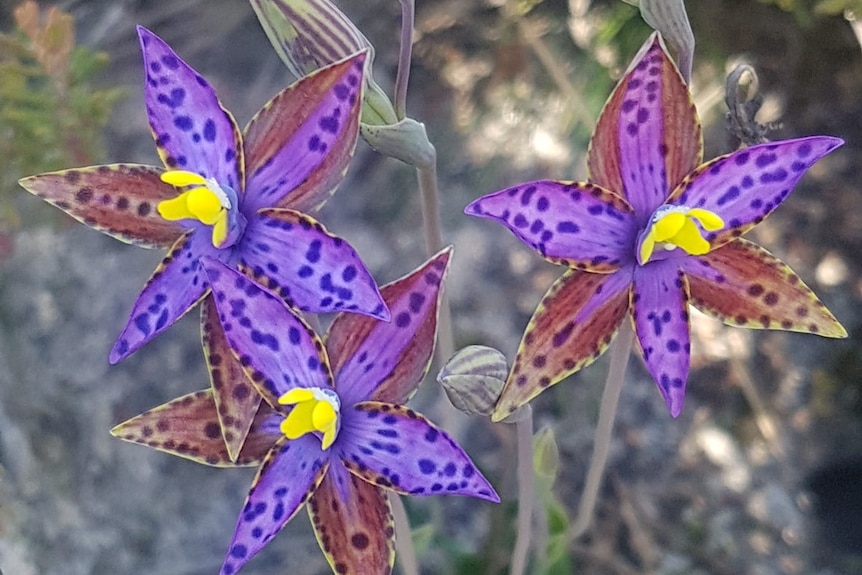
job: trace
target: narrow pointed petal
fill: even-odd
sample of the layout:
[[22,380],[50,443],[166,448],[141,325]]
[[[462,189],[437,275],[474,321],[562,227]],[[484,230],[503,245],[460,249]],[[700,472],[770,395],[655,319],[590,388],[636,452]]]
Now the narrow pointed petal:
[[618,196],[592,184],[559,182],[544,180],[524,184],[481,197],[466,207],[467,214],[494,220],[506,226],[521,240],[551,262],[597,273],[609,273],[633,260],[632,246],[637,225],[631,207]]
[[145,94],[148,117],[160,157],[168,168],[189,170],[228,186],[240,193],[242,187],[242,151],[241,138],[237,124],[228,111],[223,108],[210,84],[184,61],[160,38],[145,28],[137,26],[138,33],[142,49],[146,74]]
[[125,441],[136,443],[207,465],[218,467],[240,467],[260,464],[273,444],[283,436],[279,430],[280,415],[267,406],[263,406],[256,415],[246,442],[234,457],[229,454],[223,440],[212,391],[207,390],[188,394],[121,423],[111,430],[111,434]]
[[205,295],[208,288],[205,277],[199,266],[199,256],[213,250],[207,238],[202,234],[189,232],[177,241],[156,269],[144,287],[133,307],[128,321],[110,353],[109,360],[112,365],[120,362],[153,338],[167,329],[186,313]]
[[643,46],[612,94],[600,116],[590,146],[588,164],[590,175],[589,181],[621,195],[630,203],[642,224],[667,197],[672,189],[682,181],[683,177],[697,167],[702,158],[702,140],[701,129],[694,105],[684,82],[658,34],[653,34]]
[[842,338],[847,336],[847,332],[817,297],[788,266],[760,246],[745,240],[739,239],[698,258],[687,258],[683,265],[689,282],[693,306],[730,325],[764,329],[778,329],[816,334],[827,337]]
[[359,118],[363,86],[363,68],[367,52],[362,52],[299,80],[277,96],[257,114],[245,131],[247,174],[245,208],[248,213],[270,206],[310,211],[320,207],[340,183],[353,155],[359,132]]
[[23,188],[59,208],[80,222],[127,243],[148,247],[169,247],[186,231],[178,222],[170,222],[160,217],[156,209],[157,203],[176,196],[176,189],[159,180],[163,169],[148,166],[128,164],[115,164],[67,170],[37,175],[19,180]]
[[313,493],[324,477],[329,464],[329,455],[320,449],[320,441],[314,436],[310,434],[290,441],[283,439],[271,449],[258,471],[239,517],[220,575],[233,575],[271,540],[297,512]]
[[673,417],[678,417],[683,407],[690,360],[690,336],[688,307],[689,295],[687,281],[676,260],[664,260],[650,263],[646,266],[638,266],[635,270],[633,287],[631,293],[633,319],[636,333],[647,368],[657,385]]
[[278,398],[295,387],[311,387],[332,388],[332,380],[327,358],[321,341],[305,323],[280,299],[257,284],[246,276],[217,261],[205,258],[203,265],[210,283],[224,334],[234,354],[265,400],[273,406],[278,405]]
[[233,459],[237,457],[245,441],[255,415],[259,409],[262,397],[251,384],[238,360],[234,355],[226,339],[218,314],[214,299],[211,295],[205,298],[201,307],[202,341],[205,356],[210,376],[211,386],[220,426],[229,456]]
[[351,405],[368,399],[399,404],[405,403],[415,391],[427,372],[434,351],[437,323],[437,310],[452,248],[446,248],[412,273],[382,288],[381,294],[394,319],[390,322],[383,322],[356,314],[339,314],[332,323],[326,341],[337,389],[344,404]]
[[370,315],[379,319],[388,320],[389,314],[373,278],[354,249],[343,239],[331,234],[315,219],[292,210],[265,209],[249,220],[240,251],[240,268],[251,277],[300,309],[313,313],[328,313],[348,311]]
[[348,472],[340,461],[336,458],[331,461],[329,470],[318,488],[308,503],[307,509],[319,544],[334,573],[371,573],[384,575],[391,572],[395,557],[394,521],[386,492]]
[[723,219],[726,227],[719,231],[707,234],[706,239],[710,240],[714,249],[742,235],[766,217],[787,198],[795,185],[808,169],[822,157],[844,143],[840,138],[816,136],[753,146],[716,159],[700,167],[686,178],[682,185],[674,191],[668,203],[709,210]]
[[569,270],[552,285],[539,304],[526,329],[510,372],[492,416],[493,422],[504,419],[549,387],[591,363],[603,353],[612,340],[625,316],[629,303],[628,288],[631,282],[631,271],[627,269],[613,274],[602,275]]
[[343,410],[341,435],[333,448],[349,471],[366,481],[402,494],[421,495],[453,494],[471,496],[499,503],[499,498],[491,485],[479,472],[471,460],[450,436],[413,410],[399,405],[368,401]]

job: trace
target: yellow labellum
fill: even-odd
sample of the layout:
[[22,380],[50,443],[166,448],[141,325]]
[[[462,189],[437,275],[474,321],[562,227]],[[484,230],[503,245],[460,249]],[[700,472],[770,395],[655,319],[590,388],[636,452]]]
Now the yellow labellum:
[[325,450],[331,446],[337,436],[340,403],[337,397],[333,392],[319,388],[296,388],[287,392],[279,398],[278,404],[295,406],[280,425],[280,430],[289,439],[295,439],[312,432],[322,432],[321,448]]
[[[666,206],[664,210],[659,210],[653,217],[647,233],[642,242],[638,256],[641,266],[649,261],[657,244],[668,250],[679,248],[692,255],[702,255],[708,253],[711,245],[702,237],[701,228],[707,231],[715,231],[724,227],[724,222],[718,215],[708,210],[697,208],[690,209],[684,206]],[[700,224],[700,229],[695,222]]]
[[228,211],[231,207],[227,196],[214,180],[205,178],[198,174],[182,170],[174,170],[163,173],[160,177],[164,182],[177,187],[191,187],[175,198],[160,202],[157,207],[159,214],[165,219],[171,221],[186,219],[193,219],[213,227],[212,242],[215,247],[219,247],[225,240],[227,236]]

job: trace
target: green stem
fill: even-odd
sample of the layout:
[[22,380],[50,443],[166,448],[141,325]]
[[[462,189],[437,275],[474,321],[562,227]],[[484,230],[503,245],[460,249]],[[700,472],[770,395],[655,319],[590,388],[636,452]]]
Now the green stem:
[[400,496],[395,493],[390,493],[389,498],[395,525],[395,542],[396,552],[403,575],[419,575],[419,568],[414,546],[413,547],[412,536],[408,517],[403,503]]
[[509,575],[523,575],[526,569],[531,537],[534,502],[533,438],[533,421],[532,410],[529,405],[523,407],[524,415],[516,422],[517,447],[518,507],[516,540],[511,562]]
[[402,10],[401,33],[399,58],[396,78],[394,98],[394,106],[397,118],[402,121],[406,116],[406,100],[412,54],[412,41],[414,25],[415,11],[414,0],[400,0]]
[[576,519],[570,530],[569,536],[573,540],[585,533],[592,523],[599,490],[603,477],[609,452],[613,427],[620,395],[624,383],[626,370],[634,338],[634,333],[629,321],[624,320],[612,349],[609,371],[603,393],[594,440],[594,449]]

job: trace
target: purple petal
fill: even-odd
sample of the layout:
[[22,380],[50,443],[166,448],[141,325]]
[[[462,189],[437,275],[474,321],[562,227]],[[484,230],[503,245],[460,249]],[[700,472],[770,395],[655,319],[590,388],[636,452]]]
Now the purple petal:
[[278,425],[283,418],[266,405],[258,413],[248,439],[236,455],[229,455],[223,440],[211,389],[186,395],[125,421],[111,430],[111,434],[125,441],[136,443],[207,465],[218,467],[236,467],[257,465],[261,463],[272,445],[282,436]]
[[611,274],[598,274],[568,270],[551,286],[539,304],[525,331],[509,375],[492,414],[493,422],[504,419],[549,387],[558,383],[571,374],[594,362],[606,349],[615,335],[629,308],[629,287],[633,281],[630,267]]
[[137,28],[143,54],[146,77],[145,92],[149,122],[156,139],[156,145],[160,156],[168,168],[189,170],[241,192],[242,148],[239,130],[234,119],[221,105],[213,89],[206,80],[180,58],[174,52],[162,39],[139,25]]
[[82,223],[125,242],[148,247],[170,247],[186,230],[180,223],[165,220],[158,213],[156,207],[159,202],[176,196],[176,189],[160,180],[163,169],[148,166],[127,164],[114,164],[42,174],[19,180],[22,187],[64,211]]
[[240,269],[271,290],[302,310],[314,313],[325,313],[347,311],[366,314],[379,319],[388,320],[389,314],[372,277],[353,248],[344,240],[331,234],[313,218],[292,210],[264,209],[250,219],[239,252]]
[[648,370],[657,384],[673,417],[677,417],[683,409],[685,388],[689,370],[690,350],[690,338],[688,304],[689,297],[687,284],[676,260],[662,260],[635,267],[632,301],[633,316],[636,332]]
[[283,301],[257,284],[250,278],[215,260],[204,258],[202,262],[210,283],[226,339],[239,361],[266,401],[275,407],[279,397],[294,387],[332,387],[332,378],[323,344],[313,332]]
[[702,151],[701,130],[689,91],[657,34],[653,34],[642,47],[606,104],[597,124],[590,146],[589,159],[590,181],[621,195],[630,203],[642,226],[682,178],[699,164]]
[[177,241],[156,269],[134,304],[127,323],[112,349],[109,358],[111,365],[120,362],[153,338],[167,329],[192,308],[205,294],[208,288],[206,279],[199,267],[199,257],[214,250],[206,235],[189,232]]
[[262,109],[246,128],[245,139],[248,178],[244,206],[247,214],[265,207],[279,207],[308,211],[319,208],[342,180],[355,148],[358,136],[363,70],[367,52],[363,52],[305,77],[279,94]]
[[369,399],[399,404],[406,402],[415,391],[427,371],[434,350],[437,322],[437,311],[442,287],[452,249],[445,249],[409,275],[382,288],[381,293],[394,319],[390,322],[383,322],[356,314],[340,314],[332,323],[326,341],[338,392],[345,404],[350,405]]
[[631,262],[633,257],[632,247],[637,226],[630,206],[618,196],[591,184],[558,182],[543,180],[523,184],[482,197],[466,207],[467,214],[495,220],[507,227],[520,239],[550,261],[574,268],[602,273],[613,271]]
[[387,495],[383,490],[349,473],[338,459],[334,458],[325,477],[309,501],[307,508],[318,541],[334,573],[390,573],[393,565],[395,556],[394,542],[394,523]]
[[242,510],[220,575],[233,575],[274,537],[308,499],[322,480],[328,468],[329,455],[320,449],[320,441],[311,433],[294,440],[282,440],[273,447],[259,469]]
[[667,203],[709,210],[717,214],[724,220],[725,228],[706,236],[715,248],[743,234],[766,217],[785,200],[799,180],[810,167],[829,152],[843,144],[841,139],[823,136],[816,136],[753,146],[716,159],[700,167],[686,178],[682,185],[674,191]]
[[201,313],[202,341],[220,426],[230,458],[235,458],[243,446],[255,415],[259,411],[262,397],[254,388],[246,376],[242,366],[231,350],[223,330],[213,296],[209,294],[201,304]]
[[471,496],[499,503],[499,498],[491,485],[478,471],[470,459],[451,437],[414,411],[403,406],[377,402],[363,402],[351,408],[342,407],[342,428],[334,446],[348,470],[367,481],[403,494],[420,495],[454,494]]

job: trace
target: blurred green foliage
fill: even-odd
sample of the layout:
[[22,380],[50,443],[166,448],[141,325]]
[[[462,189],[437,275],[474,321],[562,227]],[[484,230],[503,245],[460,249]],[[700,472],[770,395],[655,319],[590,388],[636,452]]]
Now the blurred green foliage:
[[18,217],[7,198],[17,186],[17,180],[25,175],[71,167],[98,163],[102,160],[101,131],[121,93],[118,89],[96,89],[93,81],[109,62],[106,54],[75,46],[74,23],[72,16],[52,7],[41,13],[37,3],[27,0],[14,10],[15,30],[0,35],[0,195],[0,231],[9,231],[17,226]]
[[820,15],[836,15],[843,14],[848,15],[852,14],[856,17],[862,17],[862,0],[759,0],[762,2],[776,5],[783,10],[794,14],[801,23],[809,23],[815,18]]

